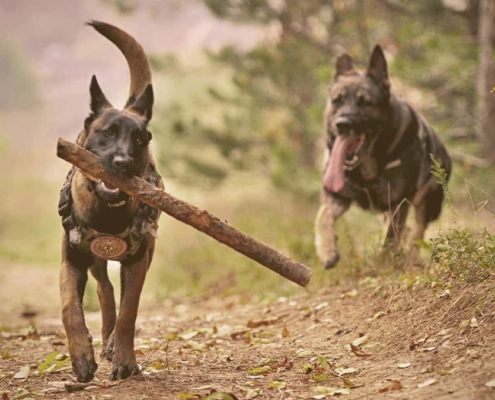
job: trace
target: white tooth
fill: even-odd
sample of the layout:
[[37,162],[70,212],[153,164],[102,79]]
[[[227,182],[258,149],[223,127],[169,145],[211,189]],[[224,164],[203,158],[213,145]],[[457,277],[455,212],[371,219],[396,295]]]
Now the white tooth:
[[104,188],[106,190],[113,193],[119,192],[117,191],[120,189],[116,188],[109,188],[106,184],[106,183],[102,181],[102,185]]

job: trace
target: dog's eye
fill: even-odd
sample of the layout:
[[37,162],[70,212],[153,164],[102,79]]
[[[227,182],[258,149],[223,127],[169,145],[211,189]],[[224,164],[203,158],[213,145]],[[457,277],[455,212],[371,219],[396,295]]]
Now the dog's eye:
[[371,106],[374,104],[371,101],[364,97],[359,97],[358,100],[358,105],[364,107]]
[[136,146],[144,146],[146,144],[145,140],[141,137],[139,136],[135,136],[134,138],[134,142]]
[[343,96],[340,95],[332,99],[332,101],[333,105],[337,106],[342,104],[343,102]]
[[113,137],[116,136],[116,129],[113,127],[109,127],[103,131],[105,135],[109,137]]

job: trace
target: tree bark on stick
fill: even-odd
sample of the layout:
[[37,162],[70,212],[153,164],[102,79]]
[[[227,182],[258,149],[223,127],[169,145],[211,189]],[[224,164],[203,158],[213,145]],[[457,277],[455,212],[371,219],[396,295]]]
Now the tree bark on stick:
[[106,170],[97,156],[79,146],[64,139],[60,138],[57,147],[57,156],[69,162],[79,168],[87,175],[95,179],[100,179],[117,187],[136,198],[199,230],[295,283],[304,287],[309,283],[312,275],[312,270],[300,263],[286,256],[263,243],[245,234],[214,216],[186,202],[176,198],[138,177],[126,178],[111,173]]

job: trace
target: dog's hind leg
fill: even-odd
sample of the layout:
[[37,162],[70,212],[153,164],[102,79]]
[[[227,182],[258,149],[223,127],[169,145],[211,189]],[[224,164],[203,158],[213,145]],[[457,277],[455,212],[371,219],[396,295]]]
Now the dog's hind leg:
[[335,266],[340,258],[337,244],[338,240],[334,225],[336,221],[350,206],[350,201],[339,199],[325,192],[322,192],[321,197],[321,204],[315,220],[315,245],[317,254],[325,269],[329,269]]
[[383,246],[385,250],[398,251],[400,250],[400,244],[403,232],[405,227],[410,204],[408,201],[403,201],[395,208],[394,212],[389,215],[389,224],[385,238],[384,244]]
[[[103,259],[97,259],[94,264],[90,268],[90,272],[97,282],[97,292],[102,315],[102,355],[111,361],[113,345],[109,345],[109,338],[114,329],[116,321],[116,307],[114,295],[114,289],[108,276],[107,267],[107,261]],[[107,348],[111,350],[107,352]]]
[[426,203],[422,202],[421,204],[415,207],[415,219],[416,225],[414,231],[409,239],[409,243],[408,258],[410,262],[415,262],[418,260],[419,252],[419,245],[418,241],[423,240],[424,236],[428,224],[426,212]]
[[143,242],[141,249],[136,253],[130,261],[123,262],[121,268],[121,304],[113,335],[114,344],[113,348],[112,369],[110,377],[111,380],[123,379],[135,374],[140,373],[136,360],[134,349],[135,324],[138,311],[139,301],[146,275],[152,255],[152,251],[153,245],[149,241],[154,239],[148,239]]
[[64,235],[63,254],[63,259],[60,274],[60,289],[61,295],[62,317],[63,322],[67,336],[69,352],[73,369],[79,382],[88,382],[92,380],[97,367],[94,356],[91,336],[86,326],[82,304],[87,278],[87,270],[92,261],[90,256],[72,249],[70,249],[66,235]]

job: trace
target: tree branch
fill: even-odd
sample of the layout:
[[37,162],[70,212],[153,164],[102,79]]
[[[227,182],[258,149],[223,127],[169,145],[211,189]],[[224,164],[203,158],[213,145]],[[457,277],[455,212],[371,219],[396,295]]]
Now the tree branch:
[[309,283],[312,275],[311,269],[271,248],[265,244],[243,233],[209,213],[170,195],[155,186],[136,176],[129,179],[111,173],[106,170],[98,157],[85,149],[64,139],[60,138],[58,142],[57,151],[58,156],[79,168],[86,174],[95,179],[100,179],[117,187],[134,197],[201,231],[286,278],[304,287]]

